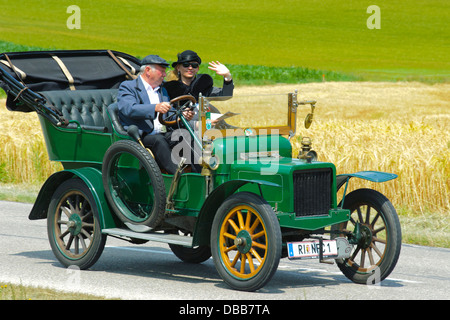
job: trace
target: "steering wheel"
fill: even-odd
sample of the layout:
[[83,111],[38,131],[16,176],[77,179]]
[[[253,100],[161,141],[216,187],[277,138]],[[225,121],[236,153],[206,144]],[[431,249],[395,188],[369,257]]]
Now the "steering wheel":
[[[183,95],[170,100],[169,102],[171,105],[177,103],[177,107],[175,109],[177,110],[169,110],[164,118],[163,115],[165,115],[160,113],[158,118],[160,123],[167,126],[172,126],[176,124],[176,123],[180,121],[179,117],[184,110],[188,108],[189,108],[189,104],[194,103],[195,105],[196,101],[196,98],[190,95]],[[179,102],[184,100],[189,100],[181,106]]]

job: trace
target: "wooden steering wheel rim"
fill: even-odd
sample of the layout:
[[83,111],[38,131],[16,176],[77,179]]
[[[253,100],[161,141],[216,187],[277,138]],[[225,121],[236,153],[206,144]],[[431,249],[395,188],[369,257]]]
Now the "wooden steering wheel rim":
[[[173,104],[182,100],[189,100],[193,103],[196,103],[196,98],[191,95],[183,95],[172,99],[172,100],[169,101],[170,104]],[[181,120],[178,118],[176,119],[171,121],[167,121],[163,118],[163,114],[160,113],[158,117],[159,122],[163,125],[170,126],[172,126]]]

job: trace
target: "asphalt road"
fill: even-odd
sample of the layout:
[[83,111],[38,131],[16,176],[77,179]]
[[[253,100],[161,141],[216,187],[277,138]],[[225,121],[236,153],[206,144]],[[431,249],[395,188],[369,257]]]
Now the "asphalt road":
[[391,275],[379,285],[371,286],[354,284],[342,275],[336,265],[321,264],[316,260],[291,261],[283,258],[276,273],[268,285],[256,292],[251,293],[235,291],[222,282],[211,259],[199,265],[183,263],[174,256],[166,244],[151,242],[141,245],[134,245],[127,242],[109,237],[104,252],[96,264],[89,270],[82,271],[63,268],[54,256],[47,239],[46,220],[31,221],[27,219],[32,206],[28,204],[0,201],[0,283],[7,282],[35,286],[47,287],[59,290],[83,292],[108,297],[115,297],[125,299],[138,299],[229,300],[310,300],[321,299],[332,300],[379,299],[384,300],[413,299],[418,300],[439,299],[448,300],[450,296],[450,249],[425,247],[412,245],[403,245],[401,255],[397,266]]

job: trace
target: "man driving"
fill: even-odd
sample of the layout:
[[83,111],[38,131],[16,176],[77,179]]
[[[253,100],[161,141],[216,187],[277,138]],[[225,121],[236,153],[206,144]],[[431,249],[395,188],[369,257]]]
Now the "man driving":
[[[138,127],[142,142],[145,147],[150,149],[154,155],[156,161],[160,167],[170,174],[174,174],[177,168],[177,163],[172,162],[171,153],[172,148],[180,141],[172,141],[172,130],[168,130],[159,122],[158,117],[159,113],[166,114],[171,108],[167,92],[161,85],[166,75],[166,69],[169,65],[164,59],[156,55],[148,55],[142,60],[140,72],[139,76],[135,79],[122,82],[119,88],[117,100],[120,120],[125,129],[129,126],[134,124]],[[194,114],[191,110],[183,112],[187,120],[191,120]]]

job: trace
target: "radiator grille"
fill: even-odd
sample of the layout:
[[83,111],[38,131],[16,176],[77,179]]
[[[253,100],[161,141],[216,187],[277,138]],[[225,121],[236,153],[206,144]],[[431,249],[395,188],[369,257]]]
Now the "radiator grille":
[[327,215],[331,206],[331,200],[332,171],[329,167],[324,169],[320,169],[300,171],[295,171],[293,175],[294,191],[294,208],[296,216],[314,216]]

